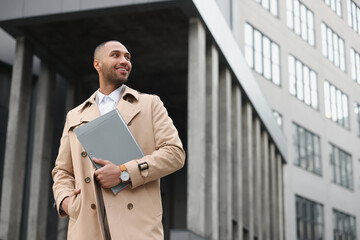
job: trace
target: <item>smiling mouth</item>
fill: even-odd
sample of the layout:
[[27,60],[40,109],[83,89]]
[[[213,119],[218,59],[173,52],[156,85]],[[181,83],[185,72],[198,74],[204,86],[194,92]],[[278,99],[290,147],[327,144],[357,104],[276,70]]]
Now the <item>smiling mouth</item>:
[[129,68],[127,67],[120,66],[122,67],[118,67],[114,68],[118,71],[122,71],[120,72],[124,71],[128,72]]

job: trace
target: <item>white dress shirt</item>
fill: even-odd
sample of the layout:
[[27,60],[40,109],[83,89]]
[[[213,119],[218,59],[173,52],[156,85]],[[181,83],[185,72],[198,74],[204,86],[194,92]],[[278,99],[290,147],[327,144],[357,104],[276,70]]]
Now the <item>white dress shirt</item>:
[[95,99],[100,111],[101,115],[102,115],[116,108],[117,105],[122,95],[124,89],[124,85],[121,86],[112,92],[108,95],[105,95],[99,91],[99,88],[97,91],[96,97]]

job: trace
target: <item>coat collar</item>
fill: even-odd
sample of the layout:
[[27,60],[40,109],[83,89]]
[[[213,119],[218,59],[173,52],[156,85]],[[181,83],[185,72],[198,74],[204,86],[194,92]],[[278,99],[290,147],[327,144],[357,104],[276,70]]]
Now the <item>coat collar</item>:
[[[139,93],[135,90],[128,87],[124,85],[125,88],[122,96],[117,105],[117,108],[126,123],[129,124],[134,117],[140,112],[140,106],[137,104],[139,99]],[[100,112],[95,100],[96,92],[94,92],[86,101],[79,106],[80,122],[82,123],[89,122],[100,116]]]

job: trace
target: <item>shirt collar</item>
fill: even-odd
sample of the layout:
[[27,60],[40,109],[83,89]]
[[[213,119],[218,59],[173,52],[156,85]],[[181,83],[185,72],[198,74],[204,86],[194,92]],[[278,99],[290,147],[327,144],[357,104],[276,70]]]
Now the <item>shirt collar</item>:
[[[118,103],[120,99],[124,89],[124,85],[123,85],[116,89],[108,95],[107,96],[111,98],[115,103]],[[96,98],[95,100],[98,105],[101,103],[106,95],[105,95],[99,91],[99,88],[96,93]]]

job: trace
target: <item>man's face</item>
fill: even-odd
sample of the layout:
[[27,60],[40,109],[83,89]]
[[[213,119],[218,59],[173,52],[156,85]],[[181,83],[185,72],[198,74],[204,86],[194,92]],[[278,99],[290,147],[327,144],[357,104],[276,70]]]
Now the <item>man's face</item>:
[[131,71],[132,66],[130,60],[131,57],[125,46],[118,42],[113,41],[105,44],[104,48],[102,50],[100,60],[100,73],[103,77],[103,80],[111,84],[120,85],[126,83]]

